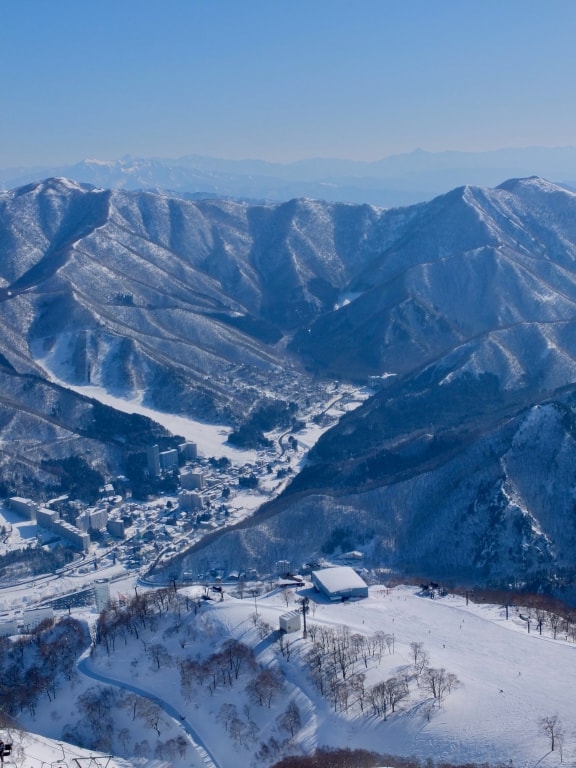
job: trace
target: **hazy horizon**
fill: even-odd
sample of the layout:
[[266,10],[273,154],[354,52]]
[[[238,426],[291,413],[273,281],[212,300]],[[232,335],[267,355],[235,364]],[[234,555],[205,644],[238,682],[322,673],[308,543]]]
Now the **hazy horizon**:
[[24,0],[0,5],[0,52],[3,116],[0,126],[0,168],[71,164],[87,158],[114,159],[123,157],[176,158],[197,155],[234,160],[257,159],[285,164],[305,159],[337,158],[369,162],[422,149],[428,152],[481,152],[504,148],[572,146],[576,108],[572,98],[576,58],[572,38],[576,7],[570,0],[552,0],[544,6],[512,0],[502,3],[465,4],[457,0],[389,0],[330,0],[282,2],[221,0],[217,3],[182,0],[133,4],[102,0],[96,5],[64,0],[52,4]]
[[422,155],[438,156],[445,155],[484,155],[502,153],[518,153],[534,151],[576,151],[576,143],[560,146],[530,145],[520,147],[504,146],[488,150],[460,149],[449,148],[433,151],[419,147],[403,152],[393,153],[388,155],[359,160],[350,157],[338,156],[305,156],[286,161],[272,160],[257,156],[245,156],[236,158],[196,153],[191,153],[179,156],[159,155],[135,155],[131,153],[126,153],[121,156],[98,157],[94,156],[79,157],[70,161],[59,163],[42,163],[2,166],[1,170],[20,169],[59,166],[71,166],[83,163],[90,163],[106,165],[134,160],[159,161],[176,161],[197,158],[208,161],[213,160],[218,162],[235,163],[262,163],[271,165],[288,166],[317,161],[322,162],[335,162],[352,163],[367,166],[391,159]]

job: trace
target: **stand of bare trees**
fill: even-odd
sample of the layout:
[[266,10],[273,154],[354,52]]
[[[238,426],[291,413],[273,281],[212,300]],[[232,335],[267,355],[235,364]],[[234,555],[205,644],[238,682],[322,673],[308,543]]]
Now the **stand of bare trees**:
[[[166,759],[167,755],[171,760],[184,756],[188,748],[187,739],[181,734],[164,741],[160,739],[162,732],[167,729],[168,723],[162,710],[155,702],[130,692],[101,685],[96,685],[81,693],[77,700],[78,720],[73,724],[66,725],[63,730],[63,739],[84,748],[115,753],[128,756],[132,754],[147,756],[152,754],[156,757]],[[154,732],[157,738],[154,746],[147,740],[143,742],[133,742],[133,734],[142,729],[130,727],[130,722],[142,721],[148,730]],[[123,710],[129,719],[127,725],[122,724],[119,714]]]
[[51,701],[56,697],[59,683],[63,680],[71,680],[75,672],[75,661],[89,643],[89,633],[86,625],[71,618],[67,617],[56,623],[50,620],[43,622],[30,634],[19,636],[14,642],[7,638],[0,638],[0,710],[10,716],[14,716],[23,711],[27,711],[34,716],[39,698],[44,695]]
[[102,611],[97,621],[94,645],[100,645],[104,646],[108,654],[114,651],[118,640],[123,640],[126,646],[129,636],[139,639],[143,630],[154,629],[157,625],[159,619],[170,610],[174,612],[175,616],[180,617],[183,599],[174,588],[163,588],[136,595],[124,604],[114,601],[110,602],[107,608]]
[[501,764],[482,764],[468,763],[464,765],[453,764],[445,762],[436,763],[430,758],[423,761],[413,757],[394,756],[386,754],[380,754],[362,749],[326,748],[317,749],[312,755],[302,756],[291,756],[285,757],[274,763],[270,768],[351,768],[375,768],[379,766],[389,766],[393,768],[506,768]]
[[253,650],[248,646],[234,639],[227,639],[218,650],[205,659],[185,657],[178,660],[182,693],[187,700],[191,700],[194,686],[204,687],[212,694],[221,686],[232,686],[239,678],[243,671],[254,671],[257,667]]
[[451,590],[456,594],[464,595],[473,602],[500,605],[506,610],[506,619],[513,612],[523,617],[527,624],[528,631],[533,631],[542,634],[546,632],[554,639],[561,638],[566,641],[576,642],[576,609],[563,601],[546,594],[537,594],[494,589],[476,588],[472,590],[457,589]]
[[257,675],[250,681],[246,687],[246,691],[252,701],[260,706],[270,708],[275,695],[283,688],[283,677],[278,669],[269,667],[263,667]]
[[304,657],[312,680],[323,697],[327,699],[336,712],[346,712],[355,707],[363,714],[370,712],[375,716],[384,719],[395,712],[399,704],[410,696],[411,686],[414,682],[421,691],[428,692],[439,704],[459,683],[457,677],[443,668],[430,667],[429,656],[422,642],[414,642],[410,644],[413,666],[367,688],[365,670],[379,666],[384,654],[393,654],[395,650],[395,635],[377,631],[374,635],[351,634],[346,627],[332,628],[312,624],[308,631],[313,644]]

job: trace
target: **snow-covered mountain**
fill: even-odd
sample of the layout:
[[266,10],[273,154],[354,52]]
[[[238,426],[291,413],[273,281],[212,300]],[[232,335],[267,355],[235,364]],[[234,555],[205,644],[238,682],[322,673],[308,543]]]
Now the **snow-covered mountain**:
[[[0,194],[0,318],[5,332],[0,344],[2,370],[8,389],[0,412],[5,424],[23,412],[45,429],[51,418],[35,388],[46,384],[47,371],[67,384],[96,384],[127,398],[144,391],[148,405],[208,419],[232,420],[248,408],[260,390],[277,391],[297,374],[304,390],[314,374],[366,382],[369,376],[382,376],[377,394],[323,437],[312,453],[309,464],[278,501],[260,511],[253,523],[217,542],[228,558],[274,560],[274,546],[308,515],[308,554],[363,546],[375,562],[403,569],[498,580],[529,578],[550,581],[558,577],[571,585],[574,544],[573,499],[576,493],[573,400],[576,377],[576,194],[536,177],[506,182],[495,189],[461,187],[426,204],[392,210],[305,200],[259,205],[218,200],[188,201],[154,193],[113,191],[56,178]],[[7,457],[14,451],[15,430],[2,446]],[[70,434],[79,434],[75,418],[65,422]],[[210,559],[209,549],[190,557]]]
[[259,201],[285,202],[291,199],[304,197],[336,202],[368,203],[379,206],[394,207],[429,200],[447,190],[462,185],[495,186],[504,178],[537,175],[561,182],[576,178],[576,147],[527,147],[483,152],[429,152],[418,149],[408,153],[390,156],[377,161],[355,161],[332,158],[315,158],[289,163],[276,163],[259,160],[230,160],[194,155],[177,158],[136,158],[128,156],[118,160],[89,159],[70,165],[45,167],[0,169],[0,188],[9,189],[27,184],[41,178],[62,176],[101,187],[130,190],[165,190],[182,197],[211,197]]
[[205,417],[224,414],[242,395],[231,389],[229,378],[240,366],[255,376],[275,374],[286,366],[285,336],[333,306],[331,302],[363,260],[356,247],[379,213],[373,208],[295,201],[279,206],[252,206],[219,201],[192,203],[155,194],[116,192],[80,185],[58,178],[0,195],[0,233],[4,244],[0,278],[3,321],[12,332],[5,334],[3,353],[7,362],[20,372],[41,373],[36,359],[68,383],[94,383],[126,395],[145,389],[148,401],[159,407],[167,405]]

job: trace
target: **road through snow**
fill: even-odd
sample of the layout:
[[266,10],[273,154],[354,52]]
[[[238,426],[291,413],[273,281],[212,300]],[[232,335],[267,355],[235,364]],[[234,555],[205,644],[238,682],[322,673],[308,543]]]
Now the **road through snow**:
[[193,768],[222,768],[197,733],[186,720],[182,718],[179,712],[168,703],[160,699],[156,696],[138,687],[120,680],[103,675],[91,669],[89,663],[89,657],[85,656],[77,663],[78,670],[84,675],[102,683],[118,687],[136,694],[153,702],[161,708],[183,728],[199,759],[194,762]]

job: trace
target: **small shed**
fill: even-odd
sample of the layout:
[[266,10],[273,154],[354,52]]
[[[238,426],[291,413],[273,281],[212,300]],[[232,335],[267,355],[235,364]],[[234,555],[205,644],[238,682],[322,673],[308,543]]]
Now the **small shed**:
[[288,633],[299,631],[301,626],[301,616],[300,611],[294,610],[283,614],[279,618],[279,627],[281,632]]
[[348,599],[354,597],[368,597],[368,587],[362,578],[358,575],[354,569],[348,566],[336,566],[313,571],[311,575],[312,582],[317,590],[325,594],[330,600],[334,601]]

